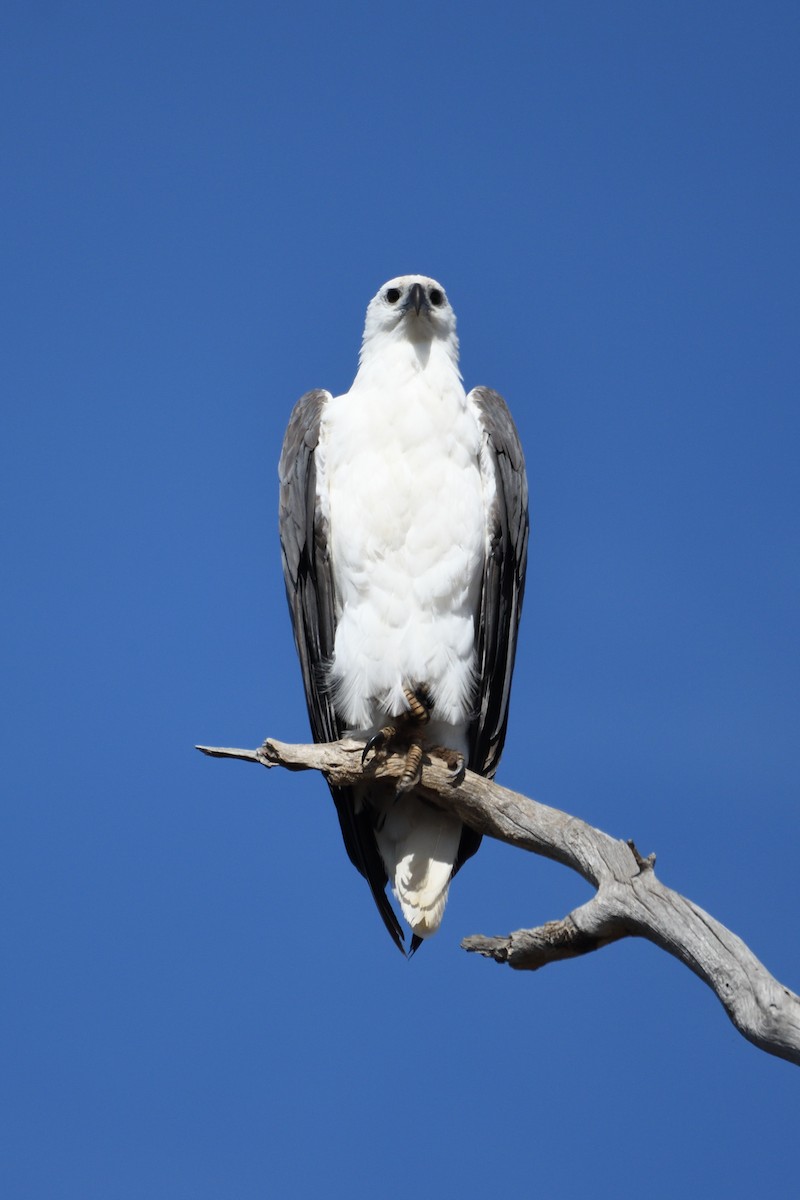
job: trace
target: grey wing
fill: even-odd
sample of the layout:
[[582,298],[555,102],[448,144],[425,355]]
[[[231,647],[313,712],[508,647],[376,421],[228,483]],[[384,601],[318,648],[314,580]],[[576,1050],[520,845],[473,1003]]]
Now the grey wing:
[[[320,421],[331,394],[323,389],[307,392],[294,407],[285,436],[279,464],[279,527],[285,584],[314,742],[338,741],[343,732],[327,688],[327,668],[333,656],[336,621],[334,587],[329,551],[328,530],[318,502],[315,453],[319,439]],[[331,787],[347,853],[352,863],[367,880],[385,926],[402,952],[403,933],[385,892],[387,876],[378,851],[370,818],[366,810],[356,811],[353,789]]]
[[494,777],[506,735],[510,691],[524,590],[529,527],[527,478],[519,436],[505,401],[498,393],[486,388],[476,388],[469,395],[483,432],[482,472],[494,476],[495,496],[489,510],[489,550],[485,566],[478,622],[478,691],[475,718],[470,729],[469,768],[485,776]]
[[313,736],[317,742],[338,740],[342,733],[325,686],[325,666],[331,659],[334,647],[335,619],[333,581],[329,558],[327,528],[319,512],[315,456],[323,408],[332,397],[326,390],[314,390],[302,396],[292,412],[285,436],[279,464],[279,527],[284,578]]

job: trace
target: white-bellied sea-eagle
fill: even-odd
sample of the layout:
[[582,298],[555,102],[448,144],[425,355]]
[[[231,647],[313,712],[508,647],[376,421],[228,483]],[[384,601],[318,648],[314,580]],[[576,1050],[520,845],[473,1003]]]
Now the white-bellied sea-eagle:
[[465,393],[459,370],[455,316],[441,284],[421,275],[406,275],[387,281],[368,305],[358,372],[348,393],[335,397],[323,389],[306,392],[291,414],[280,461],[280,530],[285,580],[314,740],[333,741],[348,733],[365,737],[369,750],[391,745],[406,754],[406,769],[398,784],[372,779],[351,788],[331,787],[348,856],[367,881],[387,930],[402,951],[404,934],[385,890],[388,879],[412,933],[411,950],[439,928],[452,876],[479,845],[480,836],[416,793],[422,753],[443,753],[455,770],[461,763],[485,776],[493,777],[503,746],[524,584],[528,533],[527,482],[519,438],[503,397],[483,386]]

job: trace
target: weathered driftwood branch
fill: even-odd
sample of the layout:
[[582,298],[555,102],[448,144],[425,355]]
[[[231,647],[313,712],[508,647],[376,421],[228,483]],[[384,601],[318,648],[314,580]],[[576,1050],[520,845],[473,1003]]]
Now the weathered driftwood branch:
[[[625,936],[643,936],[682,961],[713,989],[740,1033],[763,1050],[800,1065],[800,997],[776,981],[740,939],[690,901],[663,885],[654,874],[654,855],[643,859],[632,842],[619,841],[574,817],[534,801],[469,772],[456,787],[444,762],[425,762],[421,786],[431,799],[455,812],[468,825],[482,833],[559,862],[575,870],[596,887],[596,895],[562,919],[530,930],[521,930],[504,937],[471,936],[463,940],[462,947],[518,969],[535,970],[551,962],[584,954]],[[333,784],[352,785],[367,775],[397,778],[405,765],[403,756],[377,756],[361,767],[362,742],[350,740],[318,745],[291,745],[268,739],[257,751],[198,746],[206,754],[298,770],[317,769]]]

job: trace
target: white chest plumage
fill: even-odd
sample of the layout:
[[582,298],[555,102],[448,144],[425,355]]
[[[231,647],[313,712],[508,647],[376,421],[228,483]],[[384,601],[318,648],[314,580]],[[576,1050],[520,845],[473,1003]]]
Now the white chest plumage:
[[433,701],[433,720],[462,728],[470,717],[473,695],[475,619],[485,556],[486,520],[480,461],[481,431],[453,366],[432,355],[423,363],[406,346],[402,360],[383,362],[381,372],[360,372],[350,392],[329,402],[323,417],[317,459],[320,498],[328,521],[337,610],[337,629],[331,674],[338,712],[351,729],[364,729],[407,708],[403,686],[426,685]]

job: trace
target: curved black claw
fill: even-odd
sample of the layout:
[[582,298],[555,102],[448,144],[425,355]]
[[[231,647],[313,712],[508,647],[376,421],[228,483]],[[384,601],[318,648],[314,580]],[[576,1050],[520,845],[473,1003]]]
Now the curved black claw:
[[362,753],[362,766],[364,765],[370,752],[374,750],[376,751],[384,747],[389,740],[396,735],[396,728],[393,726],[385,726],[376,732],[367,742]]
[[466,772],[466,764],[463,754],[456,752],[454,760],[447,764],[451,773],[450,784],[454,787],[460,785],[464,780]]

